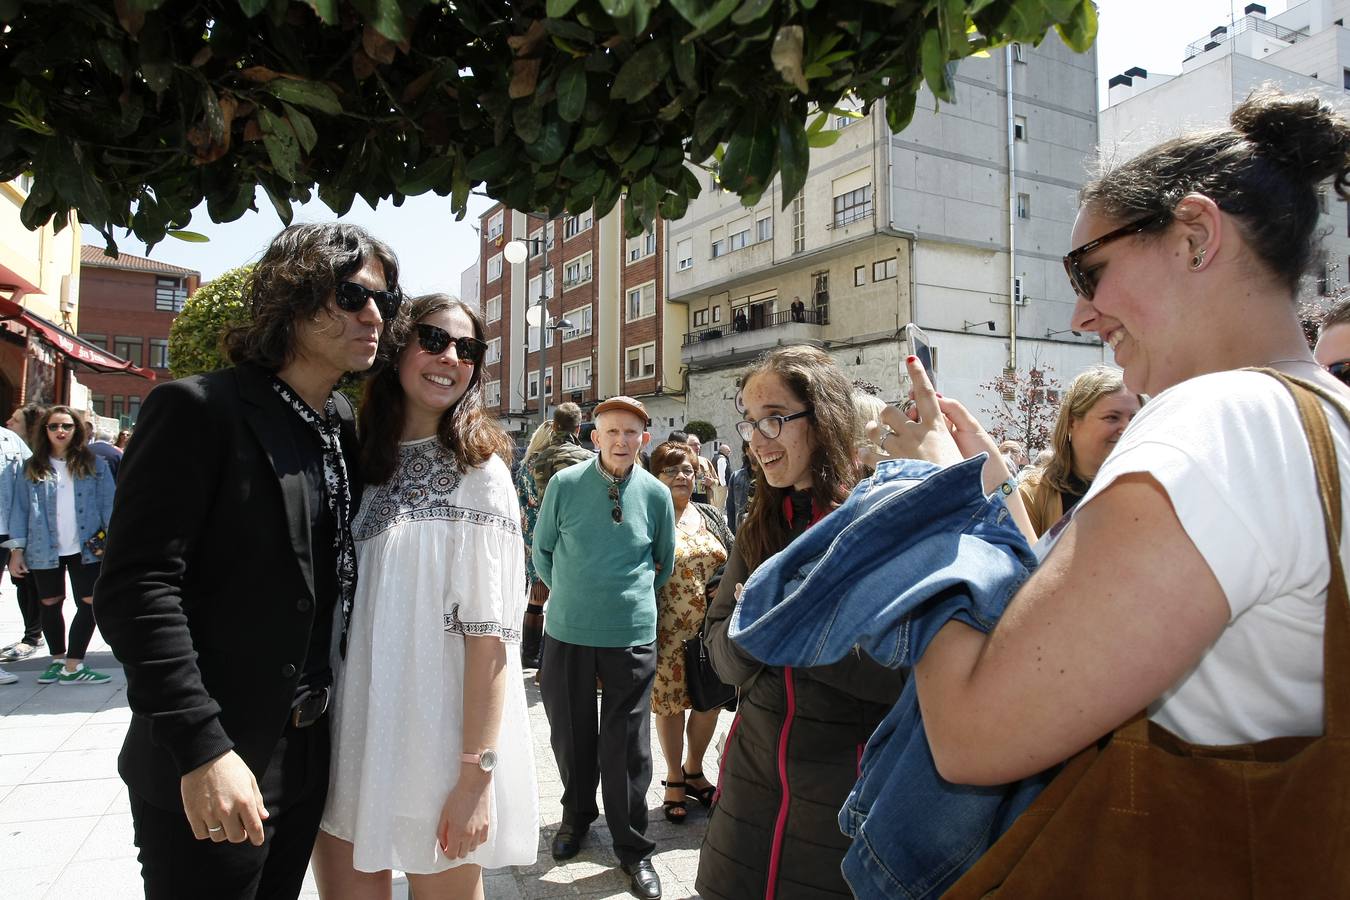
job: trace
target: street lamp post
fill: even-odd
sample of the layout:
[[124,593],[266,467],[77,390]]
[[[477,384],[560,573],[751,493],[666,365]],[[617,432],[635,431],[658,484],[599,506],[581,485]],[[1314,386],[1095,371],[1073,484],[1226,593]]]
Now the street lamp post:
[[[539,383],[541,422],[546,421],[546,402],[544,398],[544,370],[545,352],[544,329],[547,323],[548,277],[549,271],[547,233],[548,223],[546,222],[542,238],[527,237],[514,239],[506,244],[503,250],[503,254],[507,261],[515,265],[523,263],[528,259],[530,247],[541,245],[543,254],[540,293],[536,305],[530,306],[527,299],[526,319],[527,327],[536,326],[540,328],[539,339],[540,346]],[[528,337],[526,337],[524,362],[528,365]],[[528,413],[528,395],[525,399],[525,408]]]

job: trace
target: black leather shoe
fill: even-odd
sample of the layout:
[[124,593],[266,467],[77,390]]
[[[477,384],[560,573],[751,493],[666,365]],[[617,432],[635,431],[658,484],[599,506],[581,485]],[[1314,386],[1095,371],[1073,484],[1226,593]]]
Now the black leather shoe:
[[621,867],[624,872],[630,875],[632,892],[644,900],[659,900],[662,895],[660,880],[650,859],[645,858],[632,864],[624,863]]
[[552,840],[551,851],[554,859],[560,861],[571,859],[578,854],[589,827],[579,829],[563,824]]

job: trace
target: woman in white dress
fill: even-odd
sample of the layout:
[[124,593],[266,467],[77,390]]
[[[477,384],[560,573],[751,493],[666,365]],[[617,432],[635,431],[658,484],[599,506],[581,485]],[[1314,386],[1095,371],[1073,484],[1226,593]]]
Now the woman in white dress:
[[354,524],[359,578],[346,656],[338,679],[329,795],[314,856],[315,877],[324,900],[391,897],[391,870],[404,871],[416,898],[483,898],[482,869],[535,863],[538,841],[537,789],[518,649],[525,596],[525,572],[519,510],[508,467],[509,439],[482,410],[480,365],[485,351],[482,322],[470,308],[442,294],[415,298],[385,334],[389,348],[367,388],[361,412],[364,495]]

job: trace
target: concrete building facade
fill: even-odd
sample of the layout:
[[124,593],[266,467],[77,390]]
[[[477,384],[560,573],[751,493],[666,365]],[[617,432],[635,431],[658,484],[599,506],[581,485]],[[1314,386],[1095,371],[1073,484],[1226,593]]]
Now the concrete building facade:
[[[688,371],[689,417],[710,420],[726,438],[739,416],[734,403],[739,373],[753,356],[774,346],[805,340],[829,350],[850,376],[879,385],[887,401],[902,396],[903,327],[912,321],[931,337],[941,389],[978,410],[997,399],[982,387],[1008,369],[1050,368],[1063,381],[1104,357],[1097,339],[1068,331],[1073,299],[1061,263],[1076,210],[1076,197],[1097,139],[1096,54],[1075,54],[1052,34],[1037,48],[1019,45],[963,61],[956,73],[957,100],[935,112],[932,95],[921,94],[913,123],[899,135],[890,135],[880,103],[867,115],[833,115],[829,126],[841,132],[833,145],[812,150],[810,174],[803,193],[784,208],[776,180],[753,210],[745,208],[734,195],[718,190],[713,172],[701,173],[708,187],[680,222],[670,224],[667,300],[688,318],[680,356]],[[807,312],[794,320],[790,305],[800,296]]]
[[[115,258],[106,257],[101,246],[82,247],[82,289],[79,337],[87,343],[127,360],[134,366],[152,371],[156,379],[169,379],[168,337],[173,321],[200,284],[200,272],[123,252]],[[88,373],[83,379],[90,389],[90,408],[98,415],[118,419],[124,428],[134,425],[144,398],[157,382],[129,372]]]
[[[1307,0],[1269,18],[1262,4],[1248,3],[1241,16],[1220,24],[1178,51],[1182,59],[1179,75],[1152,73],[1137,67],[1110,76],[1107,105],[1100,117],[1101,145],[1108,159],[1125,160],[1155,144],[1191,130],[1226,125],[1232,110],[1258,87],[1272,85],[1288,91],[1314,91],[1344,113],[1350,115],[1350,32],[1343,24],[1350,16],[1350,0]],[[1339,198],[1329,183],[1322,189],[1322,253],[1305,279],[1299,299],[1321,304],[1335,291],[1350,285],[1350,205]]]

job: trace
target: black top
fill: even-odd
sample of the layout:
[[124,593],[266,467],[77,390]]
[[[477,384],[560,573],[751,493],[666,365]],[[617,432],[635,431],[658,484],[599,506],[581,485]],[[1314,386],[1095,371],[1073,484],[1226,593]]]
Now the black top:
[[1063,511],[1067,515],[1085,495],[1090,486],[1090,482],[1083,481],[1071,472],[1068,479],[1071,486],[1070,490],[1060,492]]

